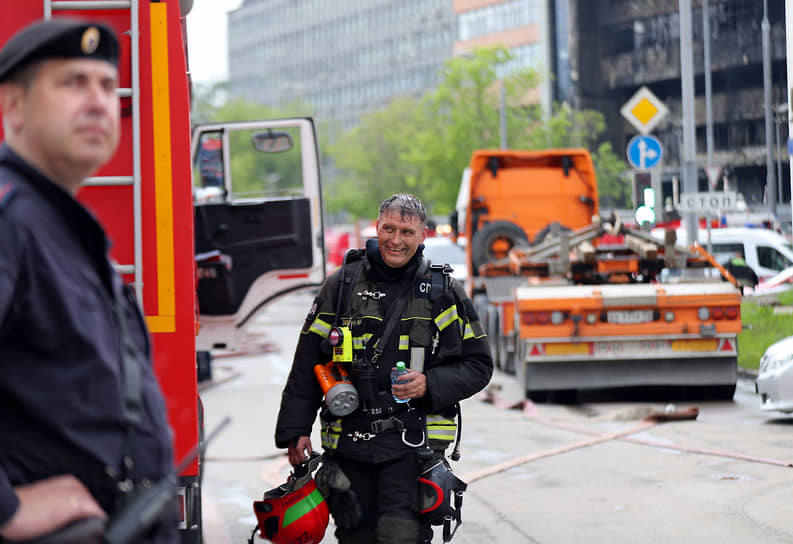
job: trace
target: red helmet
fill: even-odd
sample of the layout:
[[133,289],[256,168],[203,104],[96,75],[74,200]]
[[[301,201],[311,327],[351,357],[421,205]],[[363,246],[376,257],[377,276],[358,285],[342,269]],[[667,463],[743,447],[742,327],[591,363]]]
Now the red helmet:
[[285,483],[264,493],[263,500],[254,502],[253,506],[258,522],[259,536],[275,544],[319,544],[323,538],[329,521],[329,511],[327,503],[317,488],[312,476],[312,472],[318,464],[321,457],[315,452],[308,461],[296,467]]

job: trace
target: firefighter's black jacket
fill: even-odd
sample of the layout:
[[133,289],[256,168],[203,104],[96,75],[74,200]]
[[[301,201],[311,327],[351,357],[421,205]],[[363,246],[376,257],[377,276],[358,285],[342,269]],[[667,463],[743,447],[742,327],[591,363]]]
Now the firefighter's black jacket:
[[[349,296],[349,312],[342,308],[343,324],[350,326],[357,360],[364,355],[371,358],[372,336],[378,337],[385,312],[399,292],[409,292],[398,327],[388,342],[378,367],[378,384],[381,394],[390,397],[389,372],[398,360],[415,362],[415,352],[423,353],[423,370],[427,378],[426,397],[409,402],[415,413],[441,412],[482,390],[491,379],[493,368],[492,358],[484,330],[470,300],[459,283],[450,277],[444,293],[431,296],[432,275],[423,258],[421,246],[412,260],[402,269],[389,269],[380,256],[376,239],[367,241],[367,249],[358,253],[364,264]],[[329,362],[330,356],[323,344],[336,317],[337,284],[341,273],[339,268],[324,282],[306,318],[296,350],[292,368],[283,393],[275,434],[276,447],[284,448],[301,435],[310,436],[315,417],[323,404],[323,393],[312,370],[315,364]],[[385,433],[369,440],[353,439],[354,431],[366,432],[373,416],[363,413],[361,405],[356,411],[342,419],[338,442],[332,448],[342,455],[378,462],[401,456],[408,447],[397,432]],[[333,425],[335,419],[323,411],[323,425]],[[406,276],[412,285],[405,287]],[[411,418],[403,412],[398,417]]]

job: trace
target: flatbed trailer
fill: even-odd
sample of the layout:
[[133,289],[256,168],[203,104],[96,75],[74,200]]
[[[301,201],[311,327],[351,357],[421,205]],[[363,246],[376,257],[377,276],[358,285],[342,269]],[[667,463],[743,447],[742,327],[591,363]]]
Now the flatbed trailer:
[[481,265],[469,284],[479,313],[484,313],[497,366],[516,375],[530,398],[537,400],[570,399],[583,390],[660,387],[682,387],[699,396],[722,399],[733,397],[737,376],[737,334],[741,331],[740,308],[741,293],[733,277],[699,246],[685,247],[674,245],[674,240],[658,241],[648,233],[626,227],[613,217],[606,219],[596,218],[592,225],[569,232],[558,228],[549,240],[535,246],[513,247],[505,258]]

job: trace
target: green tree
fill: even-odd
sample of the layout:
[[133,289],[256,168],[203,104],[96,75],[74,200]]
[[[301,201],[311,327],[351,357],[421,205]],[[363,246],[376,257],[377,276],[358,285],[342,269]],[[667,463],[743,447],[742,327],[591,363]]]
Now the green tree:
[[416,132],[412,139],[409,152],[403,156],[417,175],[409,180],[435,213],[444,214],[453,209],[459,188],[462,172],[467,165],[473,150],[483,148],[498,148],[500,144],[500,86],[504,85],[507,140],[510,146],[522,147],[526,140],[526,125],[537,122],[540,108],[520,106],[540,79],[534,70],[525,69],[499,80],[497,73],[514,58],[504,46],[477,48],[472,54],[449,59],[442,70],[439,86],[424,97],[420,106],[425,122],[424,129]]
[[592,156],[598,181],[600,207],[605,211],[616,208],[629,208],[631,204],[631,191],[630,180],[628,176],[627,164],[614,153],[610,142],[602,142]]
[[631,194],[629,182],[625,177],[628,165],[615,154],[609,142],[598,143],[598,137],[605,128],[605,121],[602,114],[593,110],[573,111],[566,105],[557,105],[554,115],[550,117],[547,123],[535,126],[529,136],[529,149],[536,149],[562,147],[581,147],[590,150],[597,176],[600,205],[605,208],[628,207]]
[[[503,84],[508,147],[515,149],[535,149],[583,146],[591,151],[598,178],[601,203],[604,207],[626,207],[630,198],[629,186],[623,174],[628,168],[607,143],[599,143],[598,138],[605,126],[604,117],[596,111],[574,111],[563,105],[556,105],[552,112],[543,114],[534,97],[541,76],[534,70],[523,69],[498,78],[515,58],[503,45],[476,49],[471,53],[449,59],[442,69],[437,87],[419,99],[406,96],[394,98],[386,108],[363,115],[359,125],[335,138],[332,146],[325,145],[331,126],[318,126],[325,186],[323,191],[326,211],[335,215],[342,214],[353,220],[372,217],[379,202],[394,191],[414,192],[423,199],[431,214],[446,214],[453,209],[463,171],[475,150],[500,147],[500,92]],[[276,109],[241,100],[225,100],[226,84],[217,84],[196,90],[193,111],[193,122],[245,120],[312,114],[311,104],[298,102]],[[255,161],[249,160],[244,168],[253,168]]]
[[404,160],[404,154],[410,149],[411,140],[417,132],[424,129],[417,101],[409,97],[400,97],[391,101],[388,107],[364,116],[360,124],[342,135],[328,150],[336,170],[332,182],[328,182],[324,191],[326,209],[331,212],[345,211],[352,220],[373,218],[380,202],[389,195],[398,192],[419,192],[412,180],[418,176],[415,167]]
[[226,101],[228,89],[228,82],[223,81],[209,84],[195,84],[192,89],[191,112],[191,120],[193,124],[210,122],[219,120],[217,111]]
[[511,149],[535,149],[569,147],[582,147],[590,149],[599,179],[599,190],[605,206],[622,206],[626,201],[626,184],[621,174],[627,167],[613,152],[609,144],[598,144],[598,137],[606,127],[603,115],[591,110],[578,112],[559,104],[552,113],[544,117],[540,107],[531,101],[541,77],[536,71],[524,68],[500,79],[497,75],[505,70],[514,57],[505,47],[476,48],[472,53],[450,59],[444,65],[438,86],[419,101],[403,98],[393,101],[386,109],[364,116],[360,126],[344,135],[341,142],[329,151],[338,173],[332,196],[325,198],[328,210],[349,209],[353,217],[371,216],[371,211],[383,197],[398,190],[407,190],[419,194],[432,214],[445,214],[453,209],[463,171],[475,149],[492,149],[500,147],[500,89],[504,85],[507,143]]

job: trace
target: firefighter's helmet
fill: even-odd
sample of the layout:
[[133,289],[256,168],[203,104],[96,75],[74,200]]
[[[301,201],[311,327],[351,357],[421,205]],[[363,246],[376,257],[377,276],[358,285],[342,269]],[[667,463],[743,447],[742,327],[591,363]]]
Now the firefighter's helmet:
[[418,479],[419,485],[418,509],[425,521],[432,525],[443,525],[444,542],[449,541],[461,523],[461,511],[463,494],[467,488],[467,484],[461,480],[455,475],[442,455],[428,451],[419,451],[418,460],[421,472]]
[[319,454],[314,453],[307,462],[297,466],[284,484],[265,492],[262,501],[254,501],[253,506],[258,523],[259,536],[275,544],[318,544],[323,539],[329,520],[329,511],[327,503],[317,488],[312,475],[321,458]]

